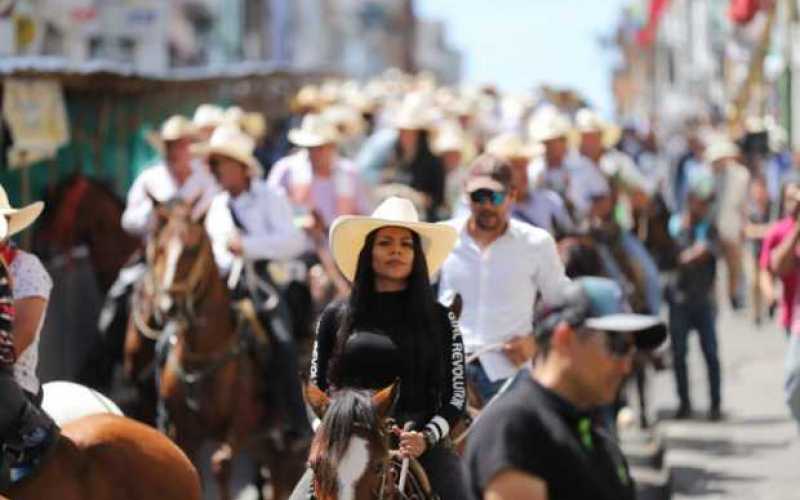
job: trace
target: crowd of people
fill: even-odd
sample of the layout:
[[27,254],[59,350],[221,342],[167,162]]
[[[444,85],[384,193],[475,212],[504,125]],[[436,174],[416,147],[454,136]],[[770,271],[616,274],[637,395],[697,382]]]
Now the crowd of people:
[[[204,103],[191,118],[175,115],[164,122],[156,139],[164,161],[143,171],[130,189],[121,225],[146,243],[159,228],[159,205],[175,200],[187,202],[197,220],[204,220],[218,268],[231,287],[246,298],[253,291],[237,286],[242,272],[251,272],[283,292],[280,308],[257,309],[277,355],[272,374],[280,379],[289,442],[304,446],[311,435],[297,372],[308,371],[309,380],[323,390],[352,387],[376,390],[400,379],[400,393],[393,415],[399,426],[413,421],[412,429],[396,429],[402,453],[421,459],[440,498],[634,498],[627,466],[613,438],[613,413],[593,411],[617,403],[623,379],[633,370],[634,353],[654,351],[669,336],[679,404],[675,418],[694,416],[686,364],[689,333],[696,330],[708,369],[710,421],[723,418],[717,331],[717,260],[726,264],[724,296],[734,310],[743,309],[749,294],[756,324],[780,307],[780,322],[790,340],[786,361],[786,394],[791,412],[800,422],[800,328],[797,247],[800,237],[800,181],[782,129],[768,119],[750,119],[738,135],[704,115],[693,115],[670,133],[637,123],[615,125],[589,106],[569,109],[526,95],[505,94],[492,87],[458,89],[437,84],[431,76],[391,71],[366,83],[332,80],[301,88],[292,99],[292,115],[283,128],[269,131],[260,115]],[[20,329],[36,330],[50,286],[32,271],[13,282],[35,282],[15,296]],[[463,465],[449,445],[451,432],[465,412],[468,400],[489,406],[472,432]],[[16,382],[34,400],[39,389],[23,346],[15,322]],[[297,339],[315,330],[310,368],[298,366]],[[26,254],[4,244],[3,258],[12,271],[28,262]],[[315,307],[300,310],[293,289],[306,287]],[[1,411],[4,437],[14,425],[11,416]],[[295,494],[307,492],[314,473],[312,467]],[[666,305],[668,323],[658,319]]]

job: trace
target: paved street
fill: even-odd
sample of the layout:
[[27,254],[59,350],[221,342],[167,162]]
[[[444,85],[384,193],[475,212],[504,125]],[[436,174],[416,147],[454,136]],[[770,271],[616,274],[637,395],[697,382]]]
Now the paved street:
[[[673,499],[800,499],[800,440],[797,429],[783,402],[783,357],[787,343],[782,332],[772,324],[758,328],[753,326],[748,312],[735,313],[723,307],[719,319],[719,337],[723,370],[723,402],[726,418],[722,423],[709,423],[704,418],[708,407],[707,381],[705,367],[696,337],[690,345],[690,376],[696,418],[688,421],[662,420],[657,429],[664,450],[662,471],[669,480]],[[653,377],[651,388],[653,410],[664,420],[677,405],[672,371],[665,371]]]

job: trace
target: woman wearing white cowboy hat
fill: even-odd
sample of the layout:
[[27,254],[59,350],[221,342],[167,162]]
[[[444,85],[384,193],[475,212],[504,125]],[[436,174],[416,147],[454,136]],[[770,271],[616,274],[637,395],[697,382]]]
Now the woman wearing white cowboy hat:
[[[455,315],[436,302],[429,279],[439,268],[454,246],[457,236],[456,231],[447,226],[421,222],[414,206],[408,199],[393,197],[381,204],[371,216],[342,216],[331,226],[330,239],[333,256],[341,271],[354,285],[349,299],[329,305],[320,316],[310,371],[310,382],[323,390],[347,387],[375,389],[400,379],[400,393],[393,415],[399,426],[410,421],[416,425],[408,432],[399,431],[401,454],[418,458],[428,474],[433,488],[444,500],[466,498],[460,464],[453,451],[443,444],[453,426],[461,417],[465,408],[464,364],[463,346]],[[311,480],[308,473],[303,480]]]
[[[267,271],[268,262],[295,259],[306,249],[306,241],[302,232],[294,225],[291,207],[288,200],[282,192],[269,186],[261,177],[262,169],[253,152],[253,139],[236,127],[224,124],[214,131],[205,150],[210,168],[223,190],[213,200],[205,220],[205,227],[211,239],[214,256],[221,273],[226,275],[231,272],[235,260],[240,259],[254,265],[245,267],[245,272],[254,272],[257,276],[249,278],[271,282],[271,277]],[[264,324],[272,349],[267,377],[278,378],[276,385],[282,391],[281,400],[287,413],[287,436],[291,446],[306,439],[310,434],[298,376],[297,357],[286,299],[281,293],[276,311],[263,311],[258,306],[264,302],[263,297],[252,297],[253,291],[239,284],[249,281],[245,278],[234,286],[234,299],[253,298],[258,318]],[[276,321],[282,324],[282,328],[270,327]]]
[[152,229],[155,219],[153,212],[153,198],[161,202],[165,202],[175,198],[186,200],[201,200],[196,205],[196,216],[204,213],[218,188],[216,183],[203,164],[192,156],[191,147],[196,135],[196,128],[189,119],[179,115],[175,115],[166,120],[161,128],[158,140],[163,146],[164,162],[145,169],[136,179],[128,192],[126,206],[121,221],[123,228],[128,232],[137,236],[146,237]]
[[395,183],[408,185],[426,197],[426,219],[431,220],[436,219],[439,208],[444,201],[445,189],[445,170],[441,161],[432,151],[431,129],[434,123],[435,110],[431,108],[432,104],[423,96],[416,94],[409,94],[391,117],[391,123],[395,134],[388,153],[379,163],[380,183]]
[[36,374],[40,335],[53,282],[37,256],[16,248],[10,240],[12,236],[29,227],[41,213],[44,206],[42,202],[36,202],[21,208],[14,208],[10,204],[5,190],[0,185],[0,267],[0,289],[11,291],[12,297],[0,294],[0,323],[9,322],[3,329],[5,334],[0,345],[0,441],[17,451],[21,459],[11,467],[24,474],[37,464],[40,455],[57,436],[57,429],[54,423],[38,406],[41,401],[41,387]]
[[323,115],[317,114],[307,114],[303,119],[300,127],[289,130],[288,138],[290,142],[301,149],[278,161],[271,169],[268,179],[269,186],[285,189],[293,204],[318,214],[321,218],[322,225],[326,227],[339,215],[363,213],[366,208],[366,201],[355,164],[337,153],[337,147],[340,135],[334,124]]

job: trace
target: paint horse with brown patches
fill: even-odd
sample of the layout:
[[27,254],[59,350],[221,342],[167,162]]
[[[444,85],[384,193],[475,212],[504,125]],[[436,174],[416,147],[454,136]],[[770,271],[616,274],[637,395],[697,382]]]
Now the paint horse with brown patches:
[[149,259],[152,263],[153,302],[165,322],[164,335],[170,346],[160,377],[158,393],[166,417],[160,425],[192,459],[205,440],[212,440],[221,443],[212,457],[212,467],[220,499],[230,499],[229,483],[232,458],[239,453],[247,450],[253,458],[268,466],[274,499],[284,499],[303,472],[306,450],[286,449],[276,435],[282,435],[282,414],[266,404],[264,370],[260,356],[253,356],[251,345],[266,339],[255,340],[245,334],[247,322],[232,312],[230,294],[215,263],[210,240],[204,228],[204,221],[193,218],[193,207],[189,203],[177,201],[156,206],[160,228],[152,243]]
[[331,398],[313,385],[306,386],[306,396],[310,406],[321,420],[312,443],[308,461],[311,471],[311,492],[316,500],[376,500],[410,498],[422,500],[435,498],[425,472],[415,459],[406,460],[407,475],[403,473],[404,463],[398,452],[390,449],[391,422],[388,418],[397,396],[398,386],[394,385],[372,394],[367,391],[344,389],[337,392]]
[[31,475],[12,485],[2,494],[13,500],[38,500],[49,499],[72,500],[201,500],[201,489],[198,473],[184,453],[166,437],[152,428],[121,416],[106,414],[96,414],[74,420],[64,425],[59,438],[38,469]]

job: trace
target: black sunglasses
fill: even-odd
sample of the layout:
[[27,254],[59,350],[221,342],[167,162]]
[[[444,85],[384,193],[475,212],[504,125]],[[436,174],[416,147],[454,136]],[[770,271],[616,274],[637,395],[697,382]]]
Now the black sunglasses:
[[488,189],[479,189],[468,194],[472,203],[481,204],[486,201],[491,202],[495,206],[500,206],[505,200],[508,193],[500,191],[495,191]]

